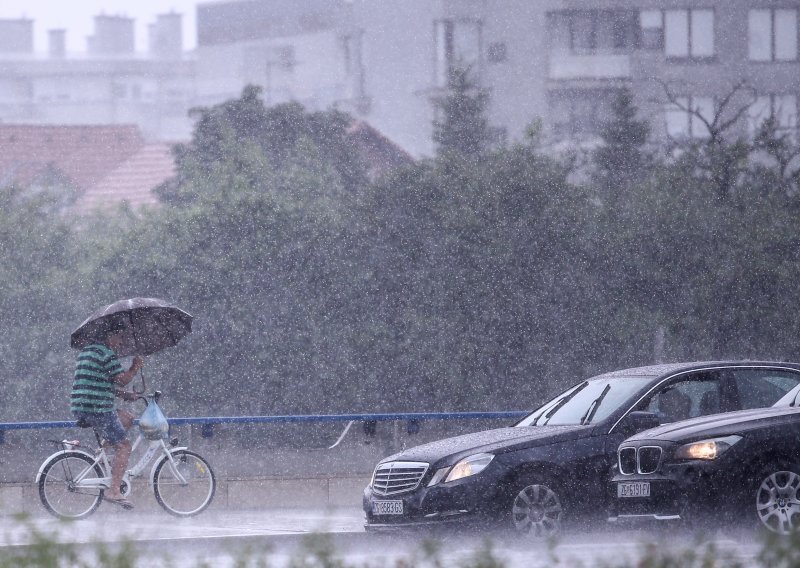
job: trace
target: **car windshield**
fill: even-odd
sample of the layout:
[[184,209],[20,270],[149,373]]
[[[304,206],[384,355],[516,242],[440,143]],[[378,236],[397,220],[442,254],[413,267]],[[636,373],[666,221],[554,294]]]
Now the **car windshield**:
[[615,377],[607,379],[597,379],[586,381],[570,388],[541,407],[517,424],[518,427],[552,425],[575,425],[595,423],[603,420],[621,406],[629,402],[632,396],[652,381],[653,377]]

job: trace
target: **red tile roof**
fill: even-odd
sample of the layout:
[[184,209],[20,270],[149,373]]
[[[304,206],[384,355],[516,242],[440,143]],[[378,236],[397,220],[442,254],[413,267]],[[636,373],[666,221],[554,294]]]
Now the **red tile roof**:
[[170,150],[171,145],[167,143],[154,143],[143,146],[104,178],[87,190],[78,200],[75,205],[76,210],[86,212],[99,208],[112,207],[124,201],[133,209],[146,205],[158,205],[158,199],[152,190],[176,174],[175,162]]
[[369,175],[373,180],[398,167],[413,164],[415,160],[404,150],[366,122],[355,119],[350,125],[346,131],[355,148],[366,161]]
[[[152,190],[176,174],[176,166],[168,143],[146,144],[137,126],[128,125],[22,125],[0,124],[0,187],[16,183],[25,185],[52,178],[54,174],[60,175],[82,193],[72,209],[77,213],[87,213],[98,208],[114,207],[125,201],[133,209],[146,205],[158,205],[158,199]],[[354,121],[346,131],[355,149],[366,160],[370,177],[374,179],[395,168],[415,162],[411,156],[368,124],[361,121]]]
[[131,125],[34,125],[0,124],[0,185],[20,184],[27,185],[54,171],[60,172],[79,189],[85,190],[98,182],[145,143],[137,126]]

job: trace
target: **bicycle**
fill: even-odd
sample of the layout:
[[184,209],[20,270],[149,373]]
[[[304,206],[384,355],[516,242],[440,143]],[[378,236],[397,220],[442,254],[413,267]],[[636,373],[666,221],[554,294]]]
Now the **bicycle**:
[[[88,451],[82,447],[80,441],[52,440],[62,448],[45,460],[37,473],[36,480],[41,501],[48,512],[62,519],[82,519],[92,514],[99,506],[111,482],[111,465],[101,439],[95,431],[99,449]],[[199,514],[209,506],[213,499],[216,489],[216,481],[212,468],[202,456],[186,447],[177,447],[178,439],[171,439],[169,448],[163,436],[149,440],[149,447],[134,466],[125,472],[120,489],[121,493],[127,497],[132,489],[131,481],[141,475],[148,463],[155,458],[149,477],[156,501],[170,514],[180,517],[187,517]],[[157,401],[162,394],[158,391],[150,395],[139,397],[148,405],[150,400]],[[132,447],[132,454],[147,436],[141,430]],[[88,427],[79,423],[79,427]]]

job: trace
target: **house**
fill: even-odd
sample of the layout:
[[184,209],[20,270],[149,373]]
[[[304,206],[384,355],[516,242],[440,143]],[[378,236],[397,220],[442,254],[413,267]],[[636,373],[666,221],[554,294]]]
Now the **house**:
[[111,206],[126,202],[133,208],[157,203],[153,189],[174,175],[175,166],[167,143],[146,143],[139,128],[133,125],[54,125],[0,124],[0,187],[19,186],[47,186],[61,188],[72,194],[68,204],[69,211],[84,213],[99,207]]
[[[147,142],[138,127],[133,125],[40,125],[0,123],[0,188],[15,185],[63,188],[66,193],[65,203],[70,213],[83,214],[124,204],[134,210],[147,206],[158,206],[159,200],[153,190],[175,175],[176,165],[169,142]],[[365,161],[370,179],[374,179],[398,167],[409,165],[414,162],[410,155],[365,122],[355,120],[345,132],[355,150]]]

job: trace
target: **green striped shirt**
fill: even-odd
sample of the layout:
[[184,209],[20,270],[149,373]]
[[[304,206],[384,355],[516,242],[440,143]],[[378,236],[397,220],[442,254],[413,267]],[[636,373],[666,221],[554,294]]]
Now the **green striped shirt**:
[[114,408],[115,387],[114,378],[123,372],[122,366],[113,350],[102,344],[96,343],[85,346],[78,356],[75,371],[71,399],[71,412],[99,413],[112,412]]

